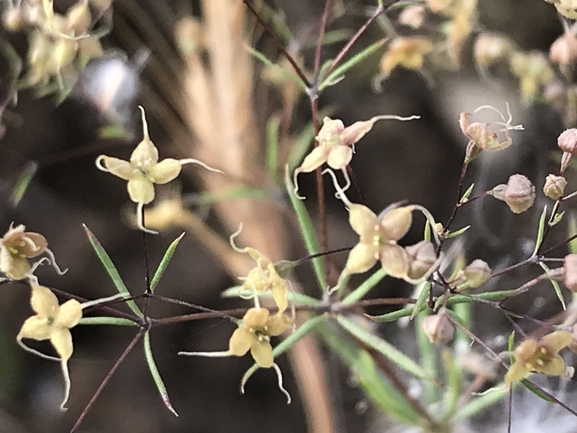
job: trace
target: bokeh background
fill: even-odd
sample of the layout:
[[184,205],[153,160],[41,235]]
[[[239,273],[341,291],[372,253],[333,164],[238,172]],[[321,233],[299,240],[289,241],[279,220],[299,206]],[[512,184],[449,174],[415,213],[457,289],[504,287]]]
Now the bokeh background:
[[[151,137],[165,157],[203,156],[215,167],[262,165],[266,120],[283,109],[283,94],[263,78],[264,67],[248,55],[251,66],[234,68],[224,80],[250,80],[252,87],[245,88],[250,104],[236,108],[235,116],[244,120],[243,139],[261,143],[240,157],[227,147],[226,123],[207,124],[210,108],[203,105],[197,89],[186,83],[194,67],[179,56],[175,34],[178,19],[191,14],[201,20],[208,1],[118,0],[113,2],[113,29],[102,41],[107,51],[107,59],[94,61],[70,97],[58,106],[51,97],[38,98],[30,91],[19,92],[17,104],[4,112],[5,135],[0,139],[0,233],[13,222],[45,235],[61,266],[70,270],[62,277],[45,265],[37,272],[42,284],[89,299],[114,295],[115,289],[87,241],[82,224],[86,224],[108,251],[130,291],[136,294],[145,290],[142,234],[128,224],[131,208],[123,181],[98,171],[93,162],[100,153],[126,158],[142,137],[138,103],[146,108]],[[465,47],[462,69],[455,71],[428,70],[427,75],[397,69],[377,93],[371,83],[378,70],[379,53],[373,56],[322,95],[319,107],[348,124],[380,114],[421,115],[419,122],[379,122],[358,146],[352,167],[366,203],[377,211],[400,199],[424,205],[442,222],[448,217],[456,198],[456,187],[466,142],[458,128],[458,114],[489,103],[503,109],[506,101],[511,104],[515,123],[522,123],[527,131],[514,134],[514,147],[474,163],[469,179],[488,189],[519,171],[534,180],[543,178],[556,164],[551,154],[563,125],[559,113],[544,104],[522,104],[516,82],[508,75],[488,81],[479,78],[469,56],[474,35]],[[178,357],[178,350],[223,350],[235,325],[220,319],[158,327],[151,335],[156,360],[179,418],[165,410],[148,372],[140,345],[128,356],[88,414],[79,432],[154,432],[287,432],[324,431],[307,427],[307,415],[294,374],[295,356],[278,359],[294,402],[287,406],[272,371],[259,371],[250,379],[244,396],[239,393],[240,377],[251,364],[249,357],[230,359]],[[112,327],[76,327],[73,332],[75,350],[71,362],[72,393],[66,414],[58,411],[63,388],[59,365],[23,352],[14,341],[22,322],[31,314],[27,285],[15,283],[0,285],[0,432],[67,432],[132,337],[135,330]],[[198,167],[187,166],[176,187],[201,221],[225,239],[235,228],[235,218],[222,218],[223,212],[244,214],[271,216],[273,223],[257,226],[244,239],[256,236],[261,249],[288,258],[302,257],[304,252],[286,195],[270,180],[257,173],[246,179],[241,170],[233,182],[266,187],[266,197],[216,208],[205,204],[198,192],[214,186],[211,179],[199,179]],[[218,310],[247,305],[242,301],[221,298],[222,291],[238,282],[212,251],[191,233],[185,236],[156,292]],[[462,216],[481,228],[465,238],[467,252],[502,268],[527,255],[540,207],[514,219],[502,203],[485,200]],[[479,6],[479,28],[505,33],[524,49],[546,50],[564,30],[554,8],[541,0],[481,0]],[[300,366],[301,381],[314,380],[320,364],[327,388],[318,395],[329,395],[332,430],[341,432],[394,431],[381,415],[370,406],[338,359],[318,343],[317,367]],[[306,70],[312,71],[315,39],[324,1],[280,0],[266,3],[285,17],[288,27],[303,46],[301,53]],[[124,80],[111,106],[127,133],[123,138],[102,138],[98,132],[110,122],[110,112],[99,109],[90,89],[122,76]],[[326,187],[331,249],[353,245],[356,237],[347,227],[347,213]],[[375,3],[370,1],[342,1],[343,14],[329,23],[329,30],[355,31],[363,24]],[[475,331],[489,342],[509,331],[509,323],[491,310],[476,311]],[[149,260],[153,270],[167,247],[184,229],[176,226],[148,239]],[[538,317],[549,318],[560,309],[547,288],[520,307]],[[244,9],[253,44],[272,58],[279,56],[273,41]],[[302,96],[294,106],[289,134],[298,134],[310,121],[310,103]],[[393,324],[378,330],[410,353],[415,350],[412,333]],[[39,169],[17,207],[10,199],[17,180],[32,162]],[[156,302],[149,309],[154,318],[187,313],[190,309]],[[316,213],[314,175],[298,177],[312,213]],[[375,22],[356,45],[354,51],[384,36],[384,29]],[[374,295],[409,294],[409,287],[386,281]],[[316,293],[309,268],[296,272],[305,292]],[[109,76],[95,75],[102,62],[123,67]],[[345,43],[340,41],[323,49],[323,59],[332,58]],[[2,33],[19,50],[26,46],[26,38]],[[73,2],[55,0],[56,10],[64,11]],[[336,266],[343,266],[345,253],[332,258]],[[407,237],[409,243],[418,241],[419,228]],[[216,67],[216,60],[203,57],[204,65]],[[496,409],[494,419],[506,420],[505,413]],[[228,96],[215,90],[211,101]],[[174,194],[174,188],[161,188],[160,194]]]

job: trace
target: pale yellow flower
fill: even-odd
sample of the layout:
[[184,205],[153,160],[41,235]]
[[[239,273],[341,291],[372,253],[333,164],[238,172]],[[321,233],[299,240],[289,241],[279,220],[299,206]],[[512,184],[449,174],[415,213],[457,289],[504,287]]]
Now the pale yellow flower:
[[380,64],[380,69],[386,78],[396,67],[401,66],[410,70],[420,70],[423,66],[425,55],[432,51],[433,45],[431,41],[423,37],[413,36],[407,37],[398,37],[390,44],[387,51],[382,58]]
[[165,184],[175,179],[180,173],[182,165],[190,163],[198,164],[211,171],[223,173],[219,170],[215,169],[196,159],[191,158],[178,160],[169,158],[159,161],[159,155],[156,147],[149,136],[145,113],[143,107],[139,107],[142,113],[143,133],[144,137],[132,153],[129,161],[122,160],[117,158],[101,155],[96,159],[96,165],[98,169],[110,173],[127,181],[127,188],[131,200],[138,204],[137,215],[139,228],[144,231],[155,233],[144,228],[142,224],[142,206],[151,203],[155,197],[154,184]]
[[325,115],[323,121],[323,125],[315,138],[318,144],[304,159],[301,165],[293,173],[295,187],[295,191],[298,195],[297,175],[302,172],[307,173],[312,172],[326,163],[331,168],[335,170],[341,170],[347,181],[347,185],[342,189],[345,190],[350,186],[350,181],[347,173],[346,168],[351,162],[354,151],[354,145],[370,131],[375,123],[379,120],[399,120],[403,121],[408,120],[419,119],[419,116],[402,117],[394,115],[380,115],[372,118],[366,121],[358,121],[346,127],[340,119],[332,119]]
[[[67,363],[73,352],[73,344],[70,329],[77,325],[82,316],[82,306],[77,300],[71,299],[60,305],[55,295],[47,288],[31,281],[31,307],[36,314],[25,321],[17,337],[17,342],[26,350],[42,357],[50,359],[60,360],[65,383],[65,395],[61,405],[61,410],[66,410],[65,405],[68,399],[70,391],[70,381]],[[21,341],[26,338],[40,341],[49,340],[59,356],[59,358],[48,356],[26,346]]]
[[573,341],[573,333],[566,331],[556,331],[545,336],[539,341],[532,339],[525,340],[514,350],[515,361],[509,370],[505,377],[505,382],[508,386],[513,382],[524,379],[531,372],[543,373],[552,376],[559,376],[566,377],[571,375],[567,373],[567,368],[564,360],[558,353]]

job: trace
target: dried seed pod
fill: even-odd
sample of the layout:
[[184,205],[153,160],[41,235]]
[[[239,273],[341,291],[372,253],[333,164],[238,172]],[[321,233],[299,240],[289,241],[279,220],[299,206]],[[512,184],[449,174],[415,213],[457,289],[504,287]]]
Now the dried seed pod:
[[557,200],[563,196],[565,187],[566,187],[567,183],[566,179],[562,176],[558,176],[551,174],[546,177],[545,184],[543,190],[544,194],[548,197],[554,200]]
[[426,316],[422,321],[423,330],[432,344],[443,344],[448,342],[454,337],[454,327],[447,317],[448,314],[445,308],[441,308],[437,314]]
[[562,132],[559,136],[557,140],[559,148],[565,152],[569,153],[573,156],[577,155],[577,128],[571,128]]
[[506,202],[513,213],[521,213],[532,207],[535,197],[535,188],[526,176],[519,174],[513,174],[509,179],[506,185],[502,184],[497,186],[491,191],[491,195],[498,199]]
[[577,292],[577,254],[570,254],[564,257],[563,280],[565,285],[569,290],[573,292]]
[[481,286],[484,283],[490,278],[492,270],[484,260],[476,259],[467,266],[463,271],[463,273],[469,285],[469,287],[474,288]]

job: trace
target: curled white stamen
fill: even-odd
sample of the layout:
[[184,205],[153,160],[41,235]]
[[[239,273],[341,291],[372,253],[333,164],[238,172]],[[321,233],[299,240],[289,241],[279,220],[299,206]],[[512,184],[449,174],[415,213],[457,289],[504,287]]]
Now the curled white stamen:
[[62,403],[61,402],[60,409],[63,413],[64,412],[68,410],[65,406],[69,398],[71,386],[71,382],[67,365],[67,361],[63,360],[61,360],[61,365],[65,386],[65,391]]
[[191,158],[187,158],[189,159],[182,159],[178,161],[183,165],[188,164],[190,163],[199,165],[210,171],[219,173],[224,175],[224,172],[218,169],[210,167],[210,166],[203,162],[199,160]]
[[[287,398],[287,404],[290,404],[292,400],[290,395],[288,391],[284,388],[283,384],[283,380],[282,373],[279,366],[275,363],[274,362],[273,367],[277,374],[278,382],[278,386],[281,391]],[[242,393],[244,393],[244,390],[242,390]]]
[[243,223],[241,222],[237,231],[231,234],[229,238],[230,243],[234,251],[241,253],[246,253],[246,248],[241,249],[235,244],[234,240],[241,232],[243,227]]
[[336,176],[332,170],[330,169],[326,169],[322,171],[322,174],[328,173],[332,178],[334,186],[337,192],[334,196],[338,195],[338,197],[345,205],[350,207],[352,204],[345,194],[344,190],[340,187],[336,178]]
[[49,257],[49,262],[59,275],[63,275],[68,272],[68,268],[64,270],[61,270],[57,264],[56,261],[55,257],[53,253],[50,249],[46,248],[45,252]]
[[101,155],[96,159],[95,163],[96,167],[100,170],[104,172],[110,173],[110,171],[102,162],[106,157],[106,155]]
[[179,354],[177,355],[190,356],[212,357],[228,357],[232,356],[230,352],[229,351],[213,352],[188,352],[182,351],[177,353]]
[[115,295],[90,301],[85,302],[81,304],[81,308],[83,309],[95,306],[109,302],[118,299],[123,299],[128,297],[125,293],[120,293]]

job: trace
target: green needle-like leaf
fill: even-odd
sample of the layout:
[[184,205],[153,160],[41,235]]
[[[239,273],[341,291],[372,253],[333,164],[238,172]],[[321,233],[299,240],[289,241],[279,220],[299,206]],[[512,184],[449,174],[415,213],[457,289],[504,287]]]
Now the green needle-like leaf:
[[532,255],[536,255],[540,248],[543,241],[544,234],[546,221],[547,210],[547,206],[545,205],[539,221],[538,232],[535,245],[535,249]]
[[152,293],[159,282],[172,258],[177,247],[179,243],[185,234],[186,233],[182,233],[179,237],[172,242],[167,249],[153,277],[150,284],[150,289]]
[[78,324],[81,325],[105,325],[128,326],[137,326],[137,323],[131,320],[124,318],[113,317],[105,316],[99,316],[97,317],[85,317],[81,318]]
[[343,316],[338,316],[337,321],[342,327],[355,337],[389,359],[400,367],[418,377],[430,381],[436,382],[434,378],[422,367],[408,356],[404,354],[392,345],[351,320]]
[[164,404],[175,416],[179,416],[173,407],[171,403],[165,386],[163,382],[155,362],[153,358],[152,350],[151,349],[149,332],[146,332],[144,336],[144,348],[146,361],[156,386],[160,394]]
[[[115,266],[109,256],[93,233],[89,230],[87,226],[83,224],[85,230],[89,241],[113,282],[118,292],[126,297],[131,297],[131,295],[121,278]],[[132,300],[127,300],[126,303],[128,306],[137,316],[142,317],[143,315],[136,303]]]
[[[287,298],[289,302],[293,302],[297,305],[316,306],[314,305],[320,304],[318,300],[303,294],[288,291]],[[221,293],[221,296],[225,298],[239,298],[246,299],[242,292],[242,286],[235,286],[228,289]],[[272,299],[272,294],[270,290],[266,292],[260,292],[257,294],[259,298],[268,299]],[[254,297],[254,292],[250,292],[250,298]]]
[[375,272],[368,278],[359,286],[343,299],[342,304],[348,304],[356,302],[364,298],[368,292],[378,284],[387,274],[382,268],[380,268]]
[[[320,253],[320,247],[312,221],[304,204],[303,200],[299,199],[296,193],[291,178],[287,170],[285,174],[285,186],[290,198],[294,210],[296,214],[308,254],[313,255]],[[312,263],[316,278],[322,293],[325,293],[327,286],[324,265],[322,257],[314,257]]]
[[12,191],[11,197],[10,201],[13,206],[17,206],[21,200],[35,175],[38,169],[38,165],[35,161],[27,163],[19,177]]
[[557,281],[553,278],[551,276],[550,268],[543,262],[540,261],[539,264],[547,275],[548,279],[552,285],[558,298],[561,303],[564,310],[566,310],[566,306],[562,291]]
[[341,77],[352,68],[360,63],[365,59],[375,52],[386,43],[386,39],[382,39],[370,45],[362,51],[351,58],[340,66],[334,69],[330,75],[324,79],[319,87],[319,91],[323,90],[327,87],[331,85],[336,81],[340,80]]
[[279,136],[280,120],[278,116],[272,116],[267,123],[266,158],[266,163],[268,172],[270,178],[276,181],[278,178],[278,164],[279,142]]
[[414,305],[412,315],[411,313],[410,320],[411,320],[422,310],[425,303],[428,299],[431,288],[431,283],[426,281],[420,284],[420,289],[416,304]]
[[259,60],[266,65],[274,68],[281,72],[285,77],[293,81],[301,87],[301,88],[306,89],[306,84],[302,81],[300,77],[294,73],[290,71],[285,69],[271,60],[267,58],[264,54],[257,50],[251,47],[247,47],[248,51],[255,57]]

